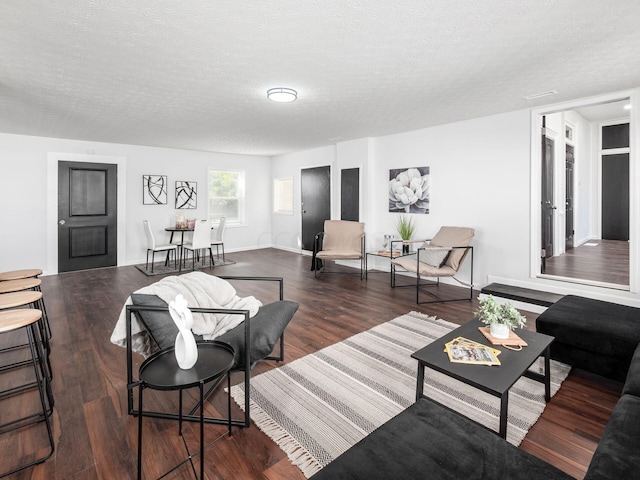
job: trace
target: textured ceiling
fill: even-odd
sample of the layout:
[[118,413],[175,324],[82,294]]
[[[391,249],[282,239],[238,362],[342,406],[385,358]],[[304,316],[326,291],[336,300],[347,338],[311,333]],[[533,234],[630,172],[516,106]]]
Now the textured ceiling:
[[[0,1],[0,132],[52,137],[225,152],[271,155],[371,136],[378,136],[640,86],[640,2],[636,0],[301,0],[257,2],[227,0],[4,0]],[[279,86],[294,87],[299,93],[297,102],[279,105],[266,99],[266,89]],[[523,96],[556,89],[557,95],[528,101]]]

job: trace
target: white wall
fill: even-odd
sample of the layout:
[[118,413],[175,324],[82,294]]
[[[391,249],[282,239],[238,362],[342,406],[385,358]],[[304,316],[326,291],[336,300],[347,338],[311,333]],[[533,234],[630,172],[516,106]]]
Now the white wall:
[[574,208],[575,212],[574,223],[574,246],[580,245],[591,239],[598,238],[597,218],[599,197],[593,192],[597,192],[597,173],[596,152],[593,148],[592,135],[592,125],[575,111],[571,111],[566,114],[575,124],[574,132],[575,136],[574,144],[575,148],[574,195]]
[[[294,210],[293,215],[272,213],[270,217],[272,224],[272,240],[274,245],[282,249],[295,252],[301,252],[301,193],[300,189],[301,169],[331,165],[332,186],[336,186],[336,178],[340,179],[336,175],[336,146],[328,146],[279,156],[272,158],[272,179],[290,177],[294,180],[293,188]],[[332,198],[332,213],[336,202]],[[336,193],[333,187],[332,196]],[[272,211],[272,205],[270,201],[269,205]]]
[[417,227],[414,238],[431,238],[443,225],[472,227],[477,231],[473,243],[475,251],[474,281],[478,287],[487,283],[487,274],[497,271],[506,276],[526,276],[528,272],[527,258],[529,246],[528,210],[529,202],[529,115],[525,110],[390,136],[377,138],[374,143],[375,156],[374,191],[371,202],[376,213],[375,233],[396,233],[395,225],[397,214],[388,212],[388,189],[389,169],[419,166],[430,166],[430,214],[416,215]]
[[[526,276],[528,271],[529,230],[528,225],[529,187],[529,112],[522,111],[399,134],[338,144],[336,163],[342,168],[361,167],[363,216],[366,226],[368,250],[380,249],[384,233],[397,233],[395,226],[398,214],[388,212],[388,193],[389,169],[429,165],[431,176],[431,214],[415,216],[417,227],[415,238],[428,238],[434,235],[441,225],[467,226],[476,228],[474,243],[476,249],[475,274],[477,285],[486,284],[487,273],[499,264],[500,274],[512,276]],[[314,165],[333,160],[330,149],[316,149],[274,157],[273,176],[285,176],[287,171],[295,173],[302,166]],[[273,223],[274,245],[287,248],[291,245],[281,241],[291,236],[290,230],[283,233],[281,224]],[[522,262],[504,260],[522,257]],[[294,232],[295,223],[286,226]],[[295,193],[299,199],[299,182]],[[339,204],[332,211],[339,211]]]
[[[56,229],[46,212],[57,207],[48,199],[52,188],[48,180],[50,176],[48,157],[55,152],[83,160],[114,157],[124,159],[125,172],[120,168],[119,174],[125,177],[126,210],[118,213],[125,217],[124,232],[121,227],[118,235],[124,237],[124,255],[119,255],[119,265],[144,262],[146,250],[146,241],[142,225],[142,219],[149,219],[159,240],[168,240],[168,235],[163,229],[170,224],[176,212],[174,205],[174,186],[176,180],[196,181],[198,189],[198,208],[194,210],[180,210],[189,218],[205,218],[208,212],[207,198],[207,172],[210,167],[225,169],[244,169],[246,173],[247,216],[246,226],[226,229],[224,246],[230,251],[271,246],[271,162],[269,157],[217,153],[58,139],[5,134],[0,134],[0,161],[2,201],[0,201],[0,219],[5,226],[0,237],[0,271],[34,267],[41,268],[48,273],[54,273],[57,260],[52,257],[50,245],[57,244]],[[142,205],[142,174],[160,174],[169,176],[168,205]]]

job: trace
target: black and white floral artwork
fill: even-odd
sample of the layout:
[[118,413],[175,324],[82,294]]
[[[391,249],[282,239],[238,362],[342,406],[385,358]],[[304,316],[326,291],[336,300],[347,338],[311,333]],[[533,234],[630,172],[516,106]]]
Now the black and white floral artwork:
[[175,209],[193,209],[197,208],[197,183],[189,181],[176,181],[175,196]]
[[167,205],[167,176],[163,175],[143,175],[143,205]]
[[425,214],[429,214],[430,194],[430,167],[412,167],[414,168],[390,169],[388,190],[389,202],[389,212]]

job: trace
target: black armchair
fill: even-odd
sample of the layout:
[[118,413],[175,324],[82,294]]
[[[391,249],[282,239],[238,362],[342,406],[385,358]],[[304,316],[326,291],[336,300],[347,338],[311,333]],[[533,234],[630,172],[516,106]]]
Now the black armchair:
[[[250,370],[258,360],[284,360],[284,330],[299,307],[296,302],[284,301],[283,279],[276,277],[254,277],[220,276],[224,280],[241,281],[245,280],[277,283],[279,287],[279,300],[261,307],[256,315],[250,318],[249,310],[238,310],[203,308],[190,308],[193,313],[242,315],[245,320],[239,325],[215,339],[230,344],[235,350],[234,364],[231,371],[243,372],[245,385],[244,414],[243,420],[231,419],[232,426],[246,427],[250,425],[249,399],[250,393]],[[140,414],[151,417],[177,419],[178,415],[161,412],[139,411],[134,408],[133,392],[139,381],[134,377],[131,321],[133,313],[143,325],[152,342],[158,350],[173,346],[178,330],[170,315],[167,303],[156,295],[132,294],[133,305],[126,305],[126,340],[128,413],[135,416]],[[199,416],[194,414],[200,405],[196,405],[187,415],[183,415],[183,420],[192,421],[199,421]],[[205,417],[204,422],[228,425],[229,419]],[[207,390],[205,398],[210,395],[217,384]],[[274,348],[279,343],[277,355],[272,355]],[[202,340],[196,334],[196,340]]]

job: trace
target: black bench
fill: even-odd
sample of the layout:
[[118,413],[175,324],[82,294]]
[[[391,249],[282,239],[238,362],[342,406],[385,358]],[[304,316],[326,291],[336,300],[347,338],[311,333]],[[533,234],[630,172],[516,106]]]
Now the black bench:
[[525,303],[548,307],[552,305],[563,297],[563,295],[531,289],[496,283],[492,283],[482,288],[481,294],[491,295]]
[[551,358],[593,373],[619,381],[624,381],[634,352],[640,340],[640,309],[628,306],[572,295],[567,295],[553,304],[536,319],[536,331],[552,336],[556,339],[551,346]]

